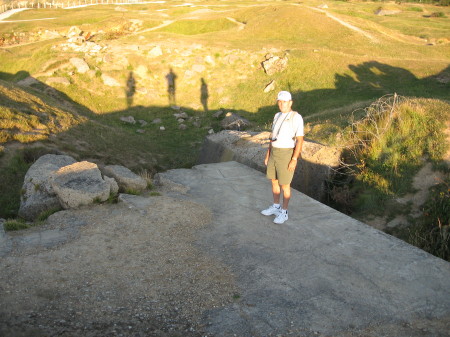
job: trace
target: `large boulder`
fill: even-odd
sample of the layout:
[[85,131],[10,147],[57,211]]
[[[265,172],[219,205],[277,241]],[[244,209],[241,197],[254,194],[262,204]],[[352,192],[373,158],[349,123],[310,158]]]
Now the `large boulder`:
[[[264,160],[269,144],[270,132],[255,133],[255,132],[223,131],[206,137],[202,147],[198,161],[198,164],[214,163],[229,161],[236,161],[265,173],[266,168],[264,164]],[[301,159],[299,161],[293,178],[292,187],[319,201],[323,201],[326,190],[326,183],[332,176],[335,168],[339,166],[341,154],[340,149],[325,146],[320,144],[305,140],[303,144]]]
[[50,182],[53,175],[56,171],[65,166],[75,163],[77,161],[69,156],[48,154],[43,156],[42,156],[30,167],[25,176],[22,191],[19,215],[20,216],[28,220],[33,220],[41,213],[48,210],[60,207],[59,199],[57,197]]
[[277,73],[281,72],[287,68],[288,63],[288,59],[286,55],[282,57],[267,55],[266,60],[262,62],[262,66],[266,74],[270,76],[276,73]]
[[141,191],[147,188],[147,181],[143,178],[137,175],[127,168],[123,166],[117,165],[111,165],[105,166],[102,170],[103,174],[107,176],[112,177],[116,180],[121,190],[126,191],[132,190],[133,191]]
[[83,59],[73,57],[75,58],[70,58],[70,62],[76,69],[78,73],[85,73],[89,71],[89,65]]
[[54,173],[54,177],[52,182],[52,186],[62,206],[66,209],[79,207],[79,206],[91,204],[95,201],[106,201],[110,195],[111,189],[110,183],[104,180],[101,173],[96,164],[85,161],[81,162],[78,162],[61,168]]

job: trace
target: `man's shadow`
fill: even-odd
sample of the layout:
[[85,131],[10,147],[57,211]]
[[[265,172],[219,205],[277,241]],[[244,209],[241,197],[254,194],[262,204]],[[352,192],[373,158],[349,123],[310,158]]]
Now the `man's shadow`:
[[132,71],[130,71],[126,84],[126,93],[127,107],[130,108],[133,104],[134,97],[136,90],[136,81],[134,75]]
[[200,98],[202,106],[203,106],[204,112],[208,112],[208,99],[209,97],[208,86],[205,81],[204,78],[201,78]]
[[176,83],[177,75],[174,73],[172,68],[170,68],[170,70],[168,74],[166,75],[168,95],[169,101],[169,105],[176,105]]

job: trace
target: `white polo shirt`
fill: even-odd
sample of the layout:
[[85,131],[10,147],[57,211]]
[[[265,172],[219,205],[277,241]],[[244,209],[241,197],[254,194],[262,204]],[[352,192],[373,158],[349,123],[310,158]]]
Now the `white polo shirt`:
[[296,137],[304,136],[304,124],[302,116],[298,112],[292,111],[288,113],[284,113],[278,112],[274,117],[272,131],[272,139],[276,137],[276,140],[272,142],[272,147],[281,148],[294,148],[296,143]]

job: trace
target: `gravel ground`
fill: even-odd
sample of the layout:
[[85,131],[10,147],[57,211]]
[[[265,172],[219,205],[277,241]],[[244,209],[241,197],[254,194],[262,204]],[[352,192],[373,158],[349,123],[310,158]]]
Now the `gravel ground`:
[[58,212],[50,217],[42,229],[51,229],[82,224],[78,237],[58,247],[50,249],[36,248],[13,252],[0,260],[0,336],[204,336],[200,322],[205,310],[216,308],[231,302],[235,291],[233,276],[227,267],[198,249],[195,245],[196,232],[212,222],[210,210],[198,204],[184,200],[178,200],[165,196],[149,197],[146,207],[133,208],[125,203],[92,206],[84,209]]

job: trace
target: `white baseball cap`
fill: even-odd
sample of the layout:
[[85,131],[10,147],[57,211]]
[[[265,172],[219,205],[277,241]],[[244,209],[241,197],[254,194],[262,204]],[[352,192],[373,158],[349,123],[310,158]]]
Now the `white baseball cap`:
[[278,93],[277,100],[286,101],[291,101],[292,99],[292,98],[291,94],[287,91],[281,91]]

